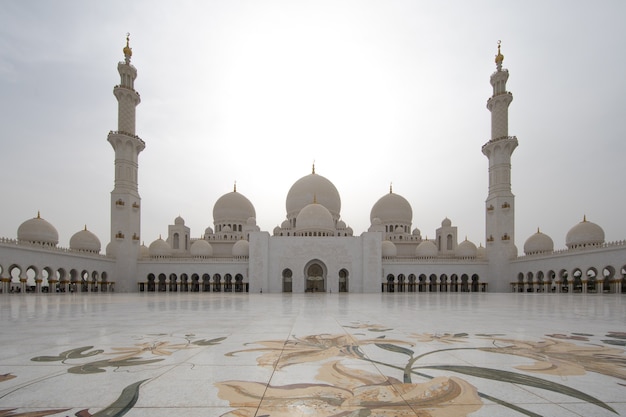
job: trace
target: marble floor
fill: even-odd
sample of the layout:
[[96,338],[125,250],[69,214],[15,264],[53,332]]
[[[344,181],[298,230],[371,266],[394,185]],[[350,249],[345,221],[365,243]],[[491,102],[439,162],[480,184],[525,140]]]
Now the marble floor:
[[470,416],[626,416],[626,296],[586,294],[309,294],[155,293],[149,294],[0,295],[0,417],[17,416],[240,416],[445,417]]

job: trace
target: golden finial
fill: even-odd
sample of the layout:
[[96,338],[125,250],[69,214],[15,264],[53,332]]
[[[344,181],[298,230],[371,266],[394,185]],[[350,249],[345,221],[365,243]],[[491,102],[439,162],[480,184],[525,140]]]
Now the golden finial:
[[128,63],[130,62],[130,58],[132,55],[132,48],[130,48],[129,43],[129,41],[130,33],[127,33],[126,36],[126,45],[123,49],[123,52],[126,59],[127,64]]
[[87,231],[87,227],[85,223],[84,227],[84,231]]
[[40,212],[38,209],[37,219],[41,219]]
[[159,240],[162,240],[162,236],[163,235],[159,234]]
[[315,161],[314,159],[312,166],[312,174],[315,174]]
[[234,184],[233,192],[236,192],[237,191],[236,186],[236,181],[235,179]]
[[587,222],[586,217],[586,213],[583,218],[583,222]]
[[389,191],[390,195],[391,194],[393,193],[392,188],[392,182],[390,182]]
[[501,68],[504,57],[501,53],[501,40],[498,40],[498,53],[495,58],[495,63],[497,64],[497,68],[500,69]]
[[540,232],[541,234],[539,226],[537,229],[537,233],[539,234]]

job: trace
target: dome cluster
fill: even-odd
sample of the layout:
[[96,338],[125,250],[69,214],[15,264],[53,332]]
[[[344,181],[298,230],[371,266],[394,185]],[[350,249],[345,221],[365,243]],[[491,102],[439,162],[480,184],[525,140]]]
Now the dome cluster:
[[[580,249],[597,247],[605,244],[605,237],[604,230],[598,225],[587,220],[585,215],[582,221],[571,228],[567,233],[565,241],[568,249]],[[554,244],[551,237],[539,231],[527,239],[524,245],[524,252],[526,255],[549,254],[554,251]]]
[[294,183],[287,194],[286,203],[286,219],[278,226],[273,229],[274,236],[353,236],[353,230],[340,220],[341,200],[336,187],[326,178],[316,173],[313,166],[312,173],[301,178]]

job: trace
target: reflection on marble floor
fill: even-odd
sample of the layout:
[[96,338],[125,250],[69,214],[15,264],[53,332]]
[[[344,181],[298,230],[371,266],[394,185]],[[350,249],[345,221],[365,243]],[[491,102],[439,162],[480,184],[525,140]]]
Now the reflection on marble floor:
[[2,348],[0,352],[0,416],[172,416],[352,416],[443,416],[626,416],[626,297],[621,295],[487,294],[176,294],[7,295],[0,297]]

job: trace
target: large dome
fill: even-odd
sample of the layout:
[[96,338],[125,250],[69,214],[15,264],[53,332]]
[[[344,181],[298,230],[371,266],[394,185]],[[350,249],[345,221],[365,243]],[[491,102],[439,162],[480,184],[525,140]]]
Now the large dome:
[[477,248],[474,243],[466,239],[458,245],[455,251],[455,255],[460,258],[465,258],[463,259],[472,258],[476,258],[477,254]]
[[554,243],[551,237],[537,230],[537,233],[534,234],[527,239],[524,245],[524,253],[527,255],[542,253],[549,253],[553,252],[554,248]]
[[232,253],[233,257],[248,257],[249,255],[249,242],[246,240],[239,240],[233,245],[232,249]]
[[392,258],[397,256],[397,250],[396,245],[392,242],[388,240],[384,240],[382,243],[382,257],[385,258]]
[[169,257],[171,254],[171,249],[168,243],[164,241],[160,236],[159,238],[151,243],[149,247],[149,255],[152,257],[159,257],[157,258],[165,257]]
[[320,232],[329,235],[334,235],[335,231],[334,221],[332,215],[328,209],[322,205],[317,203],[312,203],[301,209],[296,219],[296,232],[299,234],[310,232]]
[[244,196],[236,191],[234,191],[224,195],[218,199],[214,206],[213,213],[214,222],[217,223],[232,221],[240,222],[245,224],[250,217],[256,218],[256,215],[254,207],[250,201]]
[[335,220],[340,219],[341,203],[340,196],[335,186],[329,180],[313,171],[313,173],[301,178],[293,184],[288,193],[286,201],[287,219],[295,218],[303,208],[315,201],[328,209]]
[[566,236],[566,246],[570,249],[589,246],[595,246],[603,244],[605,236],[603,229],[598,225],[592,222],[587,221],[585,216],[584,220],[569,230]]
[[375,218],[379,218],[383,224],[394,223],[398,223],[411,224],[412,220],[412,208],[408,201],[403,197],[397,194],[390,192],[379,199],[374,205],[370,214],[370,220],[372,223]]
[[213,254],[213,249],[209,242],[203,239],[200,239],[193,242],[190,249],[191,255],[194,257],[198,257],[202,258],[211,257]]
[[37,217],[24,222],[18,227],[17,234],[18,241],[41,244],[47,244],[56,246],[58,243],[58,233],[55,227],[47,221],[40,217],[39,212]]
[[85,226],[84,230],[79,231],[72,236],[70,240],[70,250],[99,253],[101,249],[101,243],[97,236],[90,231]]

